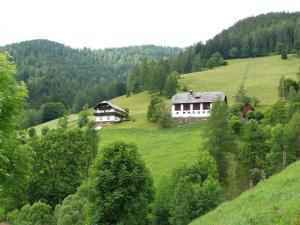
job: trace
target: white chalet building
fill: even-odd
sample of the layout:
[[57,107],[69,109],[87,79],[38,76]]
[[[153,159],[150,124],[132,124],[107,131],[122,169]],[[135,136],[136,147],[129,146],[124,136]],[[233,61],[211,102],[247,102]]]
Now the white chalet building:
[[210,111],[212,107],[213,102],[217,100],[224,101],[227,105],[227,99],[226,95],[222,92],[195,92],[191,91],[186,93],[178,93],[172,97],[172,118],[179,120],[196,120],[208,118],[210,115]]
[[96,119],[96,122],[97,126],[113,124],[120,122],[127,118],[128,114],[127,112],[118,106],[108,101],[102,101],[101,103],[97,104],[94,108],[95,110],[94,115]]

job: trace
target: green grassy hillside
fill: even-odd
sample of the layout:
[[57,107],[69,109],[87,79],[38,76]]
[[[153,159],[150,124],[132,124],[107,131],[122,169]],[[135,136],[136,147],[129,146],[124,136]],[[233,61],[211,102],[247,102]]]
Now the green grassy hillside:
[[261,106],[265,107],[274,103],[278,98],[278,93],[277,89],[280,77],[282,76],[294,78],[297,71],[300,66],[300,59],[290,55],[288,60],[282,60],[279,55],[266,57],[231,60],[228,61],[229,65],[211,70],[182,75],[181,83],[186,84],[188,88],[197,91],[222,91],[226,93],[230,104],[234,102],[234,97],[241,83],[244,82],[245,87],[249,95],[257,97],[260,100]]
[[[203,131],[204,123],[179,127],[168,130],[161,130],[158,125],[148,122],[146,118],[147,109],[150,99],[150,94],[143,92],[129,97],[123,96],[113,99],[112,102],[129,109],[132,120],[112,126],[105,127],[99,132],[100,138],[100,148],[104,145],[117,140],[122,140],[135,143],[138,147],[141,154],[152,173],[156,182],[162,175],[166,174],[173,168],[182,162],[189,163],[196,159],[197,152],[204,139]],[[246,88],[249,94],[257,97],[261,100],[261,104],[265,107],[273,103],[278,99],[277,94],[277,87],[279,82],[279,78],[283,75],[287,77],[294,77],[297,70],[300,65],[300,59],[291,57],[287,60],[280,59],[280,55],[262,58],[230,60],[229,65],[212,70],[182,75],[181,84],[187,84],[188,87],[196,91],[224,91],[229,98],[229,104],[232,104],[234,95],[239,87],[240,84],[244,79]],[[57,126],[57,119],[36,127],[39,134],[42,127],[47,126],[51,128]],[[77,115],[70,115],[69,120],[70,126],[76,126]],[[170,99],[165,101],[170,103]],[[233,162],[233,167],[237,167]],[[233,175],[236,172],[232,171]]]
[[272,177],[266,181],[262,182],[255,188],[246,192],[236,199],[236,200],[222,204],[217,209],[193,222],[189,225],[276,225],[300,225],[300,194],[299,190],[300,186],[300,162],[296,162],[288,167],[287,169],[279,174]]

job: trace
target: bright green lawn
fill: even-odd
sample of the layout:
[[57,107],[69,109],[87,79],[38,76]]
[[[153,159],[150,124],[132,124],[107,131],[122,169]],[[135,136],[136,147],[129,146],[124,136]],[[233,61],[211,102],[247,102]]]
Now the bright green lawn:
[[279,174],[272,177],[266,181],[260,183],[258,186],[251,190],[246,192],[233,201],[224,203],[212,212],[191,223],[190,225],[299,225],[300,223],[300,161],[288,167],[286,170]]
[[178,128],[166,130],[147,130],[125,129],[104,129],[99,132],[100,138],[100,149],[104,146],[114,141],[123,141],[136,144],[139,152],[144,160],[156,183],[163,175],[167,175],[174,168],[183,163],[190,164],[196,161],[200,146],[203,140],[201,137],[202,131],[205,124],[194,124],[192,125],[188,125]]

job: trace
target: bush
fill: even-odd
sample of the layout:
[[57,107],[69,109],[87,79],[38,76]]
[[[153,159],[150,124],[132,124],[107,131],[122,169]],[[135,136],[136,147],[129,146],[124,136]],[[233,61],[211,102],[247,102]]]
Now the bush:
[[234,116],[230,117],[229,121],[229,125],[231,129],[234,134],[240,134],[243,126],[243,122],[242,124],[241,119],[239,116]]
[[226,60],[225,62],[222,56],[219,52],[217,52],[213,54],[212,55],[208,60],[206,64],[206,67],[210,69],[220,66],[228,65],[227,64]]
[[116,142],[102,149],[102,156],[94,165],[92,179],[91,189],[89,198],[92,205],[91,210],[92,220],[90,224],[101,224],[144,225],[148,224],[148,216],[150,204],[153,198],[152,180],[148,171],[137,150],[136,146],[127,144],[122,142]]
[[56,225],[84,225],[85,217],[84,213],[85,213],[88,204],[87,199],[78,195],[79,194],[68,195],[63,201],[62,204],[57,205],[55,209],[55,213],[54,216],[56,220]]
[[161,104],[159,103],[163,103],[163,101],[160,97],[156,96],[153,96],[150,101],[150,103],[148,107],[147,114],[147,119],[151,122],[157,122],[158,118],[155,116],[157,116],[155,111],[156,109],[156,105]]
[[35,128],[31,127],[28,131],[28,133],[29,137],[33,137],[36,136],[36,132]]
[[285,60],[289,57],[287,55],[287,51],[285,48],[283,51],[282,49],[281,58]]
[[157,191],[156,199],[154,207],[154,216],[155,224],[187,225],[191,220],[202,215],[216,207],[223,199],[223,192],[218,180],[216,161],[206,151],[202,151],[198,160],[198,162],[191,166],[184,165],[178,168],[173,170],[171,176],[168,178],[164,178],[159,185]]
[[46,122],[63,116],[65,115],[67,111],[65,107],[62,103],[58,102],[57,103],[51,102],[49,103],[44,104],[41,106],[42,118],[42,122]]
[[44,136],[48,133],[50,129],[48,128],[50,127],[45,126],[47,127],[43,127],[41,130],[41,134]]
[[37,202],[32,205],[27,204],[20,210],[15,210],[9,213],[7,217],[8,218],[8,222],[12,225],[50,225],[54,224],[51,211],[51,207],[48,205],[42,202]]
[[41,123],[42,121],[41,111],[36,110],[32,109],[28,110],[27,110],[22,113],[20,121],[20,128],[22,129],[30,127],[35,126]]

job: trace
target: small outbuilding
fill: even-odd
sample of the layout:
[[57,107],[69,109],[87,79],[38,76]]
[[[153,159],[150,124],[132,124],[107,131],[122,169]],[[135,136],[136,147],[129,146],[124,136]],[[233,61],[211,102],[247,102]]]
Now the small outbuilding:
[[125,110],[118,106],[108,101],[102,101],[101,103],[97,104],[94,108],[95,110],[94,115],[96,119],[96,122],[97,126],[105,125],[109,125],[118,123],[124,120],[128,117],[128,113]]
[[254,111],[254,109],[250,104],[247,104],[243,105],[243,106],[241,110],[241,116],[243,120],[247,119],[247,116],[248,112],[253,111]]
[[192,121],[196,121],[201,119],[205,119],[210,117],[210,111],[212,107],[214,101],[224,101],[227,105],[227,99],[226,95],[222,92],[194,92],[191,90],[190,92],[182,93],[178,93],[172,97],[172,118],[176,120]]

